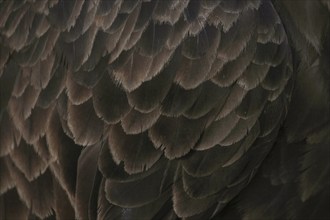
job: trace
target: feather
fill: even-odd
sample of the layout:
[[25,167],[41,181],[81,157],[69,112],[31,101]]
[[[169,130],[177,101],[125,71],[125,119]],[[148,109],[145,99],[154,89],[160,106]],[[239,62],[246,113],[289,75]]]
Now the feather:
[[0,183],[0,219],[185,219],[324,219],[328,218],[329,186],[329,106],[329,4],[324,0],[302,0],[298,5],[286,0],[157,0],[69,1],[61,0],[39,1],[32,0],[10,1],[0,0]]
[[44,52],[45,48],[46,48],[49,35],[49,33],[48,33],[39,38],[35,39],[34,40],[31,45],[27,46],[22,52],[17,55],[17,60],[20,65],[25,66],[34,66],[40,59]]
[[110,13],[111,12],[113,12],[116,2],[117,4],[121,1],[112,1],[104,0],[100,0],[97,8],[97,14],[95,15],[100,16],[104,16]]
[[88,30],[75,41],[71,44],[69,44],[69,49],[66,55],[67,59],[71,59],[69,62],[71,63],[74,71],[77,71],[83,63],[85,63],[90,55],[93,47],[93,43],[90,42],[94,42],[97,31],[97,29],[96,25],[92,25]]
[[319,52],[322,47],[322,37],[326,32],[326,30],[329,26],[329,12],[326,7],[321,5],[320,1],[313,2],[305,1],[297,7],[294,3],[282,1],[281,3],[286,10],[291,19],[294,24],[303,35],[303,37],[307,40],[308,44],[311,44],[315,50]]
[[163,50],[155,56],[153,58],[151,66],[149,69],[146,81],[150,80],[161,72],[166,66],[170,61],[175,51],[176,50],[170,50],[166,48],[163,48]]
[[263,88],[273,91],[278,89],[284,85],[285,84],[286,84],[289,77],[289,73],[288,68],[285,62],[284,62],[279,65],[275,67],[270,67],[269,71],[266,77],[262,82],[261,84]]
[[242,52],[236,59],[226,63],[222,68],[212,79],[212,81],[222,87],[227,87],[233,84],[243,73],[249,65],[250,64],[255,52],[255,43],[252,39],[246,46],[246,48]]
[[75,206],[76,216],[80,219],[88,219],[89,213],[93,211],[89,209],[89,203],[91,200],[94,184],[98,184],[96,180],[97,170],[97,163],[99,152],[101,146],[98,144],[92,146],[88,146],[82,150],[78,160],[77,169],[77,173],[75,197]]
[[22,136],[28,144],[32,144],[36,142],[38,139],[44,135],[48,127],[49,123],[49,117],[53,110],[53,106],[48,107],[50,108],[44,109],[39,107],[35,107],[32,111],[30,116],[25,120],[20,120],[22,119],[18,118],[12,116],[14,122],[17,128],[20,132]]
[[128,15],[129,14],[120,14],[118,13],[115,18],[115,19],[111,24],[111,26],[107,29],[105,31],[110,34],[115,34],[113,33],[119,32],[119,35],[121,35],[125,27],[127,21]]
[[[318,193],[323,193],[323,189],[326,188],[329,183],[328,179],[328,175],[330,171],[330,164],[328,159],[329,151],[330,138],[329,137],[330,126],[328,124],[315,131],[308,136],[307,143],[304,147],[306,152],[302,160],[302,164],[301,169],[304,171],[300,177],[300,197],[304,202],[312,196]],[[319,167],[323,167],[320,171]]]
[[261,4],[259,9],[258,12],[258,24],[257,31],[259,34],[262,33],[267,34],[267,32],[272,32],[271,29],[273,29],[275,25],[275,24],[280,23],[280,20],[272,4],[272,3],[266,1]]
[[32,34],[33,32],[33,37],[35,37],[39,38],[45,34],[50,28],[50,25],[46,17],[40,14],[36,14],[34,17],[34,18],[30,32],[30,38],[32,38]]
[[[259,116],[259,114],[255,115],[250,117],[245,120],[244,119],[240,119],[231,132],[223,141],[219,142],[220,145],[225,146],[231,145],[239,141],[247,135],[253,128],[255,126],[259,127],[259,122],[257,121]],[[256,129],[259,130],[259,129],[260,128]],[[259,132],[260,131],[256,132],[259,133]]]
[[217,57],[212,64],[211,67],[210,71],[209,71],[207,76],[206,79],[210,79],[214,77],[217,73],[221,71],[224,65],[227,61],[225,61],[221,58]]
[[264,30],[260,33],[258,34],[258,38],[257,42],[260,43],[265,44],[268,42],[275,43],[279,45],[283,43],[286,39],[285,31],[283,26],[280,24],[276,23],[269,27],[269,29],[267,32]]
[[222,118],[226,116],[231,112],[238,106],[239,106],[241,102],[247,93],[247,91],[241,87],[236,84],[234,85],[233,85],[229,94],[228,95],[224,104],[219,107],[221,107],[221,111],[220,112],[217,116],[217,120]]
[[205,79],[206,74],[211,70],[211,66],[216,57],[216,52],[219,44],[220,38],[220,32],[215,28],[211,26],[206,26],[203,31],[200,32],[199,35],[187,38],[183,43],[182,48],[182,53],[181,64],[176,74],[175,78],[175,82],[176,82],[185,89],[191,89],[195,88],[202,83]]
[[173,27],[172,31],[169,34],[168,38],[166,42],[166,47],[170,49],[177,48],[180,43],[185,39],[185,37],[187,34],[190,27],[190,23],[185,19],[182,16],[175,24]]
[[30,11],[24,12],[26,11],[22,11],[23,16],[12,34],[9,36],[8,37],[8,45],[13,49],[17,51],[21,50],[25,45],[28,38],[29,31],[33,21],[34,15],[34,13]]
[[279,88],[275,90],[270,92],[268,99],[269,101],[273,101],[278,98],[281,94],[291,94],[293,87],[293,80],[289,78],[292,74],[292,71],[288,69],[287,68],[287,72],[286,77],[288,78],[284,81],[286,81],[286,83],[282,83]]
[[152,17],[154,21],[161,23],[168,23],[172,25],[176,23],[179,19],[182,14],[183,10],[188,6],[189,1],[183,0],[185,1],[177,1],[179,2],[171,1],[158,1],[153,13]]
[[131,108],[128,103],[126,95],[122,88],[113,81],[107,73],[103,77],[93,89],[93,103],[95,111],[98,117],[102,118],[105,122],[110,123],[117,123],[121,119],[127,115]]
[[54,28],[50,28],[48,32],[48,38],[46,46],[41,57],[41,60],[45,60],[48,56],[52,56],[53,55],[53,51],[58,39],[60,35],[60,31]]
[[230,91],[228,88],[222,88],[211,82],[207,81],[206,82],[202,84],[202,88],[201,91],[191,107],[185,111],[184,116],[188,118],[195,119],[199,118],[206,115],[208,113],[213,109],[214,109],[222,103],[224,103],[227,96]]
[[101,172],[103,176],[114,181],[119,182],[128,182],[137,181],[137,180],[145,177],[156,171],[165,165],[166,160],[162,157],[149,169],[144,172],[129,175],[124,169],[123,163],[118,164],[118,163],[114,161],[113,157],[110,152],[110,148],[108,144],[107,140],[101,148],[100,154],[98,162],[98,167]]
[[[8,162],[6,161],[11,159],[10,158],[9,156],[5,156],[0,158],[0,179],[1,177],[0,186],[0,194],[2,195],[15,186],[15,181],[10,174],[10,172],[9,168],[7,164]],[[1,201],[1,196],[0,199]],[[1,207],[1,204],[0,206]],[[1,211],[1,208],[0,209]]]
[[130,134],[136,134],[141,133],[152,127],[155,124],[159,117],[160,117],[161,113],[160,109],[156,108],[156,109],[148,113],[142,113],[134,109],[131,109],[129,113],[121,120],[121,125],[125,133]]
[[11,116],[17,120],[23,121],[27,119],[31,114],[33,107],[34,109],[37,102],[40,93],[40,89],[36,89],[32,86],[28,85],[25,89],[23,93],[20,97],[12,97],[8,105],[8,109],[10,112]]
[[283,109],[284,104],[281,98],[279,98],[272,102],[267,102],[263,111],[259,118],[260,126],[260,136],[263,137],[270,134],[278,125],[283,117],[284,113],[282,107]]
[[222,0],[205,0],[207,1],[203,1],[201,4],[202,7],[205,8],[209,8],[213,9],[219,5],[221,1]]
[[27,180],[30,181],[37,178],[37,177],[45,172],[48,166],[48,163],[42,160],[40,156],[34,151],[33,146],[29,145],[23,140],[21,140],[19,146],[18,146],[10,153],[10,157],[15,165],[24,175]]
[[46,88],[41,91],[38,98],[37,105],[43,108],[48,108],[51,104],[55,102],[55,101],[61,93],[65,86],[66,76],[67,70],[66,72],[65,68],[60,65],[59,65],[54,72],[54,73],[46,87]]
[[50,152],[57,160],[56,162],[51,165],[52,171],[56,177],[60,185],[67,191],[70,201],[75,194],[76,182],[77,162],[81,151],[81,146],[76,145],[71,138],[65,135],[63,131],[57,114],[54,113],[51,117],[50,121],[49,132],[47,132],[46,137],[48,148]]
[[33,145],[34,150],[45,163],[50,164],[56,160],[58,155],[51,154],[54,153],[50,151],[48,144],[46,140],[46,136],[44,136],[41,138],[35,143]]
[[11,93],[11,96],[16,97],[16,98],[22,96],[26,89],[29,85],[29,78],[31,78],[31,68],[26,67],[28,68],[23,68],[20,73],[17,77],[14,82],[13,89]]
[[1,219],[15,220],[18,219],[28,219],[29,211],[29,210],[21,200],[16,190],[12,189],[3,195],[0,196],[0,215]]
[[48,18],[50,23],[54,25],[56,28],[56,26],[62,30],[68,30],[74,26],[77,18],[80,13],[84,3],[86,4],[85,1],[75,0],[77,1],[72,1],[68,2],[62,1],[58,4],[57,3],[54,7],[50,8]]
[[[113,213],[116,213],[116,211],[112,211],[116,209],[116,206],[110,203],[109,202],[106,197],[105,188],[105,178],[102,178],[100,185],[98,194],[97,207],[97,220],[107,219],[113,216]],[[119,207],[120,211],[122,210]]]
[[1,76],[0,87],[0,97],[1,95],[0,104],[0,109],[1,113],[3,112],[7,105],[13,91],[16,79],[18,78],[21,73],[21,70],[17,64],[12,60],[10,60],[8,64],[6,66]]
[[220,44],[218,51],[218,57],[226,61],[233,60],[240,55],[240,54],[247,45],[249,41],[255,41],[254,32],[256,25],[256,13],[252,10],[247,10],[240,15],[238,20],[233,27],[230,28],[228,32],[222,34]]
[[135,135],[127,135],[122,129],[120,125],[115,125],[111,127],[108,139],[109,143],[110,151],[113,157],[114,161],[118,164],[123,161],[125,170],[128,174],[132,174],[142,172],[149,169],[158,161],[160,157],[162,152],[155,149],[152,143],[149,139],[146,132]]
[[183,185],[182,181],[177,182],[179,183],[174,184],[173,189],[173,207],[175,212],[180,218],[192,216],[201,213],[211,207],[216,201],[217,196],[215,195],[202,199],[191,198],[189,195],[187,195],[183,188],[182,183]]
[[[18,10],[13,10],[6,19],[6,16],[4,16],[3,24],[2,25],[4,30],[2,32],[4,35],[5,36],[8,38],[13,35],[24,16],[27,12],[28,8],[27,6],[24,7],[16,8]],[[10,4],[9,7],[11,7]]]
[[[39,61],[36,65],[32,67],[30,77],[30,84],[36,88],[43,89],[45,89],[49,82],[50,82],[53,71],[53,69],[55,61],[55,56],[52,54],[45,59],[46,60]],[[28,80],[25,81],[28,82]]]
[[153,127],[149,130],[148,134],[155,147],[158,148],[164,149],[165,156],[170,159],[181,157],[186,154],[195,146],[199,139],[204,129],[206,118],[202,118],[195,120],[188,119],[182,116],[175,118],[168,117],[162,116]]
[[218,27],[221,25],[225,33],[229,31],[229,30],[238,19],[240,14],[238,13],[225,12],[220,6],[217,6],[209,16],[208,18],[208,22],[209,22],[215,26]]
[[[244,156],[244,155],[253,145],[255,141],[258,137],[260,132],[260,128],[259,124],[255,124],[257,125],[254,125],[245,137],[240,145],[241,145],[240,148],[238,148],[237,152],[233,155],[231,159],[229,159],[226,163],[222,165],[222,167],[226,167],[230,166],[235,163]],[[233,146],[228,146],[231,147]]]
[[184,13],[186,19],[190,22],[191,22],[196,19],[197,19],[197,18],[199,14],[200,10],[201,6],[200,8],[201,3],[197,1],[189,1],[187,8],[185,8]]
[[11,49],[10,49],[7,47],[3,45],[1,45],[0,56],[1,57],[0,60],[0,77],[1,77],[3,73],[3,69],[8,60],[8,59],[10,56]]
[[214,197],[217,193],[221,194],[217,196],[219,200],[223,192],[227,190],[227,188],[235,179],[239,177],[245,166],[247,160],[240,160],[233,165],[226,167],[221,167],[214,171],[211,175],[207,176],[199,177],[195,177],[191,176],[185,172],[183,172],[182,179],[183,184],[183,188],[186,194],[190,197],[197,199],[202,199],[206,200],[210,197]]
[[108,218],[123,219],[129,218],[136,219],[151,219],[153,218],[158,219],[159,215],[159,212],[162,212],[162,208],[164,208],[170,200],[170,192],[166,191],[156,200],[148,204],[134,208],[126,208],[122,209],[122,208],[109,203],[105,197],[104,188],[104,180],[100,188],[98,206],[99,206],[97,219],[110,219]]
[[250,90],[253,89],[258,86],[260,82],[262,82],[268,73],[270,66],[266,64],[262,65],[254,64],[256,63],[251,62],[244,72],[237,81],[237,83],[238,85],[246,90]]
[[50,172],[48,171],[41,175],[36,179],[31,182],[27,181],[23,174],[12,164],[10,164],[10,172],[12,177],[16,180],[17,190],[18,194],[20,198],[29,209],[40,218],[44,218],[52,214],[53,200],[53,192],[47,187],[52,187],[53,181]]
[[[140,178],[141,175],[138,174],[130,175],[126,172],[125,172],[124,168],[123,163],[119,164],[114,161],[113,157],[110,152],[110,148],[108,144],[108,140],[102,146],[100,151],[100,155],[98,161],[98,168],[104,177],[107,178],[111,179],[115,181],[127,181],[134,180],[138,178]],[[147,171],[142,173],[142,176],[146,175],[148,175],[156,170],[152,168]]]
[[147,27],[150,20],[155,6],[157,2],[155,1],[150,1],[146,2],[142,2],[141,10],[140,10],[134,29],[132,33],[125,46],[125,50],[128,50],[135,46],[136,44],[140,39],[143,33]]
[[[110,28],[113,24],[117,17],[117,16],[120,17],[121,15],[119,14],[118,16],[118,14],[122,1],[118,1],[112,2],[114,1],[108,2],[109,1],[100,0],[100,2],[98,6],[98,10],[97,10],[95,18],[96,22],[95,22],[98,27],[103,31],[111,30],[110,29]],[[102,7],[102,5],[106,5],[107,4],[111,7],[109,11],[109,9],[108,6]],[[114,6],[113,4],[114,2]],[[102,12],[102,16],[101,14]]]
[[69,102],[68,107],[68,125],[74,137],[75,143],[85,146],[92,145],[101,139],[101,137],[103,134],[104,124],[102,120],[96,115],[94,110],[92,100],[89,100],[84,103],[80,105],[74,105]]
[[226,12],[234,12],[238,13],[244,10],[246,10],[250,8],[254,8],[254,9],[258,8],[259,5],[261,1],[259,0],[248,1],[236,0],[225,0],[220,2],[220,7]]
[[127,208],[132,208],[144,205],[156,200],[164,191],[168,189],[173,180],[170,179],[166,181],[165,180],[173,175],[173,173],[166,175],[164,175],[168,168],[170,173],[174,171],[176,167],[175,163],[171,165],[169,161],[169,167],[164,167],[155,171],[149,175],[135,181],[125,182],[118,182],[107,179],[105,183],[105,190],[107,199],[112,203],[119,206]]
[[149,112],[153,110],[158,107],[165,97],[169,90],[171,86],[173,79],[175,73],[177,69],[179,61],[176,59],[179,53],[176,53],[170,63],[156,76],[150,80],[143,83],[140,87],[133,91],[127,94],[128,101],[130,105],[139,111],[145,113]]
[[64,218],[73,219],[75,218],[75,213],[73,208],[70,202],[66,193],[62,188],[59,183],[58,184],[55,180],[53,183],[54,187],[54,211],[56,213],[56,217],[60,219],[66,219]]
[[84,86],[80,85],[74,81],[73,76],[73,75],[69,73],[66,80],[66,85],[67,95],[71,103],[77,105],[81,104],[85,102],[92,97],[93,94],[91,89],[87,88]]
[[165,44],[169,36],[172,29],[172,26],[168,24],[158,24],[154,22],[150,22],[147,28],[142,35],[138,43],[139,52],[143,55],[146,56],[153,56],[157,54],[161,51]]
[[94,70],[99,63],[99,62],[103,62],[100,60],[107,55],[105,55],[106,51],[105,44],[107,44],[108,43],[109,35],[106,33],[102,31],[98,30],[97,34],[96,34],[92,49],[90,54],[88,58],[81,68],[85,70],[86,71],[90,71]]
[[141,10],[140,10],[136,24],[134,28],[134,32],[140,31],[145,29],[145,28],[149,22],[154,11],[154,9],[156,5],[158,2],[152,1],[146,1],[142,2]]
[[[128,50],[133,49],[134,45],[135,47],[136,45],[140,39],[147,26],[147,23],[144,28],[143,26],[140,30],[137,30],[136,32],[135,28],[126,43],[124,47],[124,51]],[[138,25],[137,23],[136,25]]]
[[202,151],[194,152],[189,155],[184,159],[182,163],[184,171],[189,175],[196,178],[201,177],[209,176],[216,172],[216,170],[220,169],[233,158],[237,151],[238,153],[240,149],[247,149],[251,146],[251,141],[245,141],[245,139],[251,140],[253,141],[255,137],[255,132],[249,134],[253,138],[246,137],[242,140],[229,146],[224,146],[216,145],[209,149]]
[[102,57],[100,61],[98,63],[93,70],[81,70],[72,73],[74,81],[78,83],[79,85],[84,86],[88,88],[93,88],[99,81],[107,71],[107,68],[108,56],[104,56],[106,57]]
[[283,43],[287,38],[285,34],[285,30],[283,26],[284,25],[277,24],[275,27],[275,31],[274,35],[271,40],[271,42],[279,44]]
[[240,119],[239,118],[234,112],[223,118],[214,122],[207,127],[203,133],[200,140],[194,149],[199,150],[205,150],[213,147],[226,138],[235,127],[237,123],[238,123]]
[[125,90],[130,92],[134,90],[140,86],[145,80],[152,63],[153,58],[142,55],[138,52],[133,51],[135,50],[131,50],[126,52],[121,53],[117,60],[112,64],[113,71],[111,72],[117,82],[121,84]]
[[0,119],[0,158],[10,153],[18,144],[20,139],[20,135],[15,126],[12,119],[7,112],[8,111],[5,111],[1,114]]
[[121,5],[119,13],[125,13],[129,14],[132,13],[132,12],[137,6],[139,2],[140,1],[126,1],[124,0]]
[[171,88],[162,103],[162,115],[171,116],[179,116],[193,105],[195,101],[199,96],[202,90],[202,85],[194,89],[187,90],[178,85],[174,84],[173,84]]
[[111,53],[110,56],[110,62],[112,62],[116,59],[117,59],[119,55],[123,52],[123,50],[129,39],[129,37],[133,31],[137,21],[138,15],[140,11],[141,7],[141,6],[140,2],[139,5],[135,8],[133,12],[129,14],[119,40],[114,49]]
[[[321,71],[318,71],[318,67],[317,66],[304,69],[303,68],[297,78],[295,90],[292,96],[292,101],[291,106],[298,106],[291,109],[287,116],[286,128],[287,128],[289,142],[295,140],[299,140],[315,128],[329,119],[329,95],[327,91],[329,91],[329,86],[325,77]],[[311,97],[307,99],[305,97]]]
[[254,89],[249,91],[243,99],[241,103],[236,109],[236,114],[240,117],[244,119],[246,119],[252,116],[261,112],[264,107],[268,97],[268,92],[262,88],[258,87]]
[[273,66],[278,66],[288,53],[287,52],[287,45],[284,41],[282,44],[278,45],[274,43],[270,43],[262,44],[258,43],[256,48],[256,52],[254,57],[253,62],[260,65],[265,64],[266,64]]
[[0,12],[2,15],[0,19],[0,28],[2,29],[5,25],[7,21],[7,20],[11,14],[12,11],[14,7],[13,8],[14,3],[12,2],[1,2]]
[[[91,2],[85,1],[79,13],[76,18],[76,20],[73,26],[64,32],[62,32],[61,36],[65,42],[70,43],[75,41],[88,30],[93,23],[97,8],[98,7],[93,7],[95,3],[96,2]],[[90,6],[93,5],[92,7]]]
[[155,9],[153,12],[152,17],[156,22],[163,23],[168,23],[172,25],[176,23],[179,19],[182,14],[183,10],[188,6],[189,1],[183,0],[185,1],[177,1],[173,0],[175,1],[158,1]]

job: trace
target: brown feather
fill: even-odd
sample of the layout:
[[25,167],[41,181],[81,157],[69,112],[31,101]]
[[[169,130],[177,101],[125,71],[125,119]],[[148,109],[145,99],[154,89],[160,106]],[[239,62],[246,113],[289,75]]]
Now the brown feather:
[[8,160],[10,160],[10,157],[8,156],[3,156],[5,157],[0,157],[0,180],[1,178],[0,185],[0,194],[2,195],[15,186],[15,181],[11,175],[10,172],[8,165]]
[[140,87],[133,91],[127,94],[128,101],[130,105],[139,111],[145,113],[149,112],[153,110],[158,107],[165,97],[169,90],[172,84],[173,78],[177,69],[179,60],[177,60],[179,53],[177,52],[171,62],[156,76],[149,81],[144,82]]
[[206,121],[206,117],[195,120],[188,119],[182,116],[178,118],[174,118],[162,116],[153,127],[149,130],[148,134],[155,147],[163,149],[166,157],[170,159],[181,157],[189,152],[193,148],[200,138],[204,128]]
[[203,133],[199,142],[194,149],[199,150],[205,150],[213,147],[226,138],[234,128],[237,123],[238,123],[240,119],[239,118],[235,113],[231,113],[223,118],[214,122],[209,126],[207,127]]
[[12,160],[15,165],[24,175],[27,180],[30,181],[37,178],[37,177],[45,172],[48,167],[48,163],[47,162],[42,160],[40,156],[34,151],[33,146],[29,145],[23,140],[21,140],[19,146],[14,149],[10,154],[10,156]]
[[11,117],[8,114],[6,110],[1,116],[0,119],[0,157],[4,156],[10,153],[18,144],[20,140],[20,134],[17,129],[13,122]]
[[142,172],[149,169],[155,164],[160,157],[162,152],[155,149],[146,132],[134,135],[128,135],[123,131],[121,126],[117,124],[111,127],[108,139],[110,151],[113,157],[114,161],[118,164],[123,160],[125,171],[129,174],[137,173]]
[[103,77],[93,89],[93,104],[95,111],[97,115],[108,123],[116,123],[120,121],[130,111],[130,107],[125,93],[122,88],[114,82],[108,74],[105,74]]
[[156,108],[156,109],[148,113],[142,113],[134,109],[131,109],[129,113],[121,120],[121,125],[125,133],[130,134],[136,134],[141,133],[152,127],[155,124],[159,117],[160,117],[161,113],[160,109]]
[[104,124],[102,120],[98,118],[94,110],[92,100],[90,99],[84,103],[80,105],[75,105],[69,102],[68,105],[68,125],[74,137],[74,141],[78,144],[85,146],[94,144],[101,139],[101,137],[103,134]]
[[53,200],[53,191],[49,190],[49,187],[52,187],[53,182],[52,177],[49,171],[48,171],[41,175],[36,179],[31,182],[29,182],[19,170],[12,164],[10,166],[10,172],[12,177],[15,178],[17,187],[16,187],[18,194],[20,198],[29,209],[35,214],[41,218],[47,217],[52,214]]
[[24,219],[28,219],[29,214],[29,210],[26,206],[21,200],[16,190],[14,189],[13,189],[8,192],[0,196],[0,218],[2,219],[11,220]]
[[182,181],[177,182],[173,187],[173,207],[175,212],[180,218],[192,216],[200,213],[206,210],[212,206],[216,201],[217,196],[215,195],[203,199],[199,199],[193,198],[186,194],[184,190],[182,185]]

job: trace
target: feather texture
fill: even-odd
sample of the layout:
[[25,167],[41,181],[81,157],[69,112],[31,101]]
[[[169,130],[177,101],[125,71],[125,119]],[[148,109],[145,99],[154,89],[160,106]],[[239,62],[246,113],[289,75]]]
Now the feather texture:
[[203,219],[329,219],[329,136],[329,80],[330,4],[325,0],[301,0],[298,5],[294,1],[278,0],[112,0],[85,0],[0,1],[0,219],[176,219],[198,220]]

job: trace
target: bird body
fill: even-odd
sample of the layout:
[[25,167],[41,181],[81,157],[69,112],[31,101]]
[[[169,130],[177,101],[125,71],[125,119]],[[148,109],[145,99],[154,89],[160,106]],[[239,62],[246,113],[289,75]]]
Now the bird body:
[[79,0],[11,1],[1,0],[0,5],[0,102],[0,219],[227,219],[328,219],[330,200],[329,80],[330,4],[327,0],[237,0],[139,0]]

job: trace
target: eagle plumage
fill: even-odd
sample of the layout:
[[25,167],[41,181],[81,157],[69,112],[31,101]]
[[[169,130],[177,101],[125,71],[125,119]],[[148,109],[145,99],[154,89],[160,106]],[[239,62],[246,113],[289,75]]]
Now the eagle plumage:
[[74,0],[0,0],[0,219],[98,219],[191,219],[330,219],[330,115],[330,0]]

